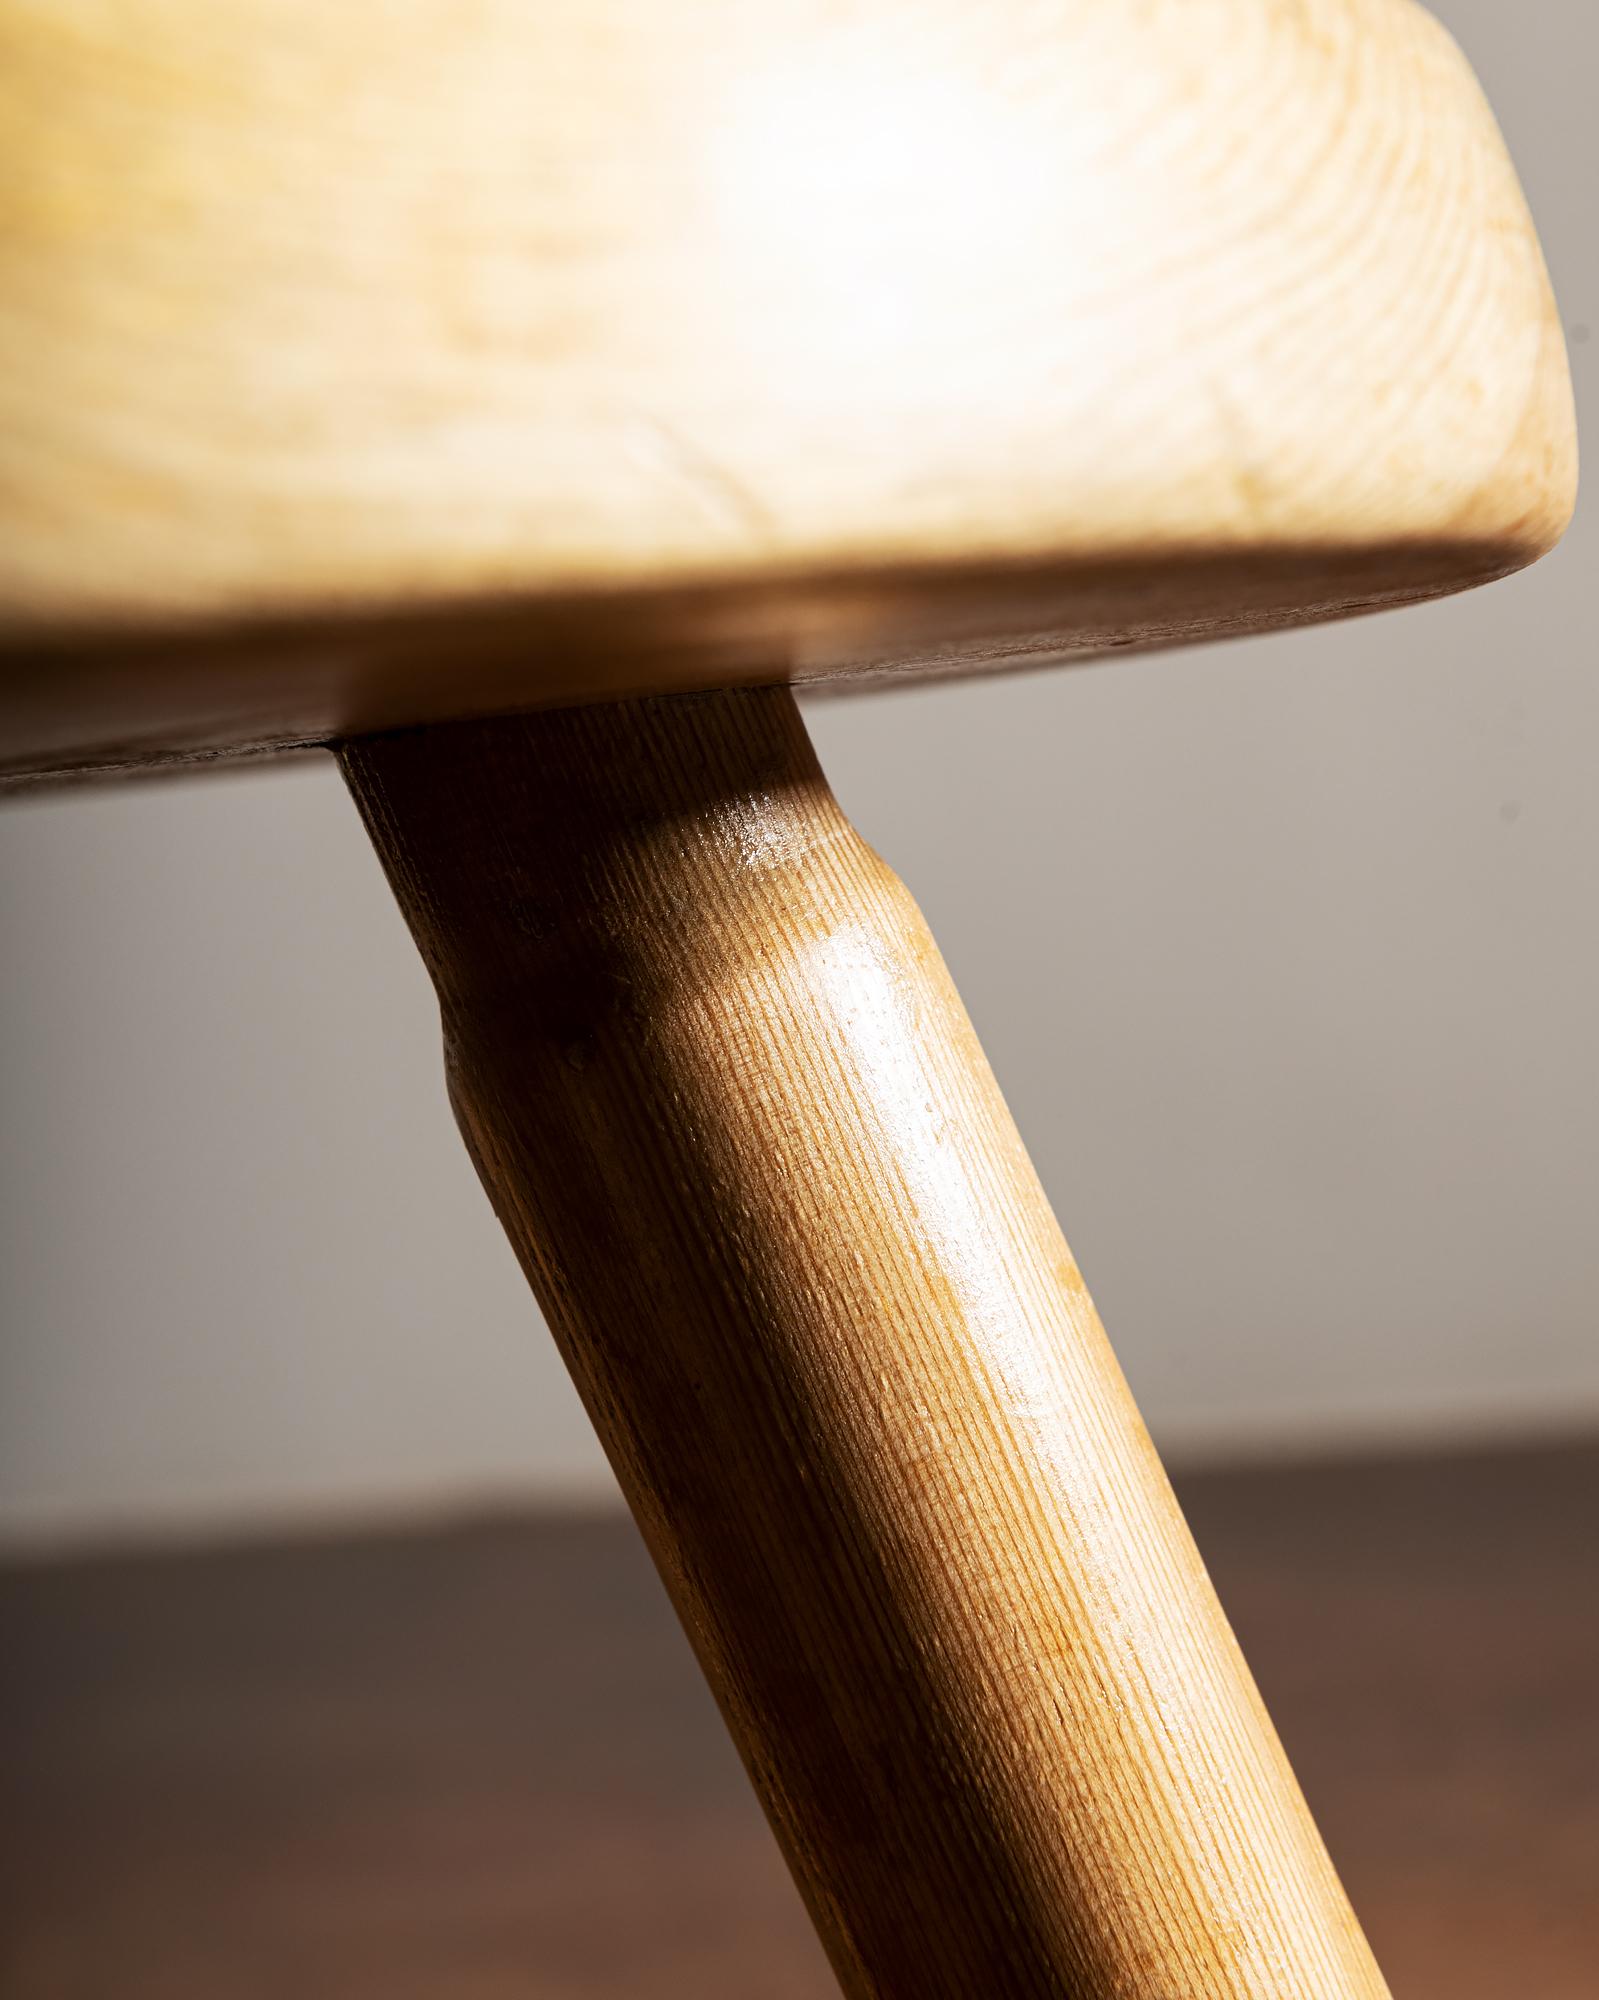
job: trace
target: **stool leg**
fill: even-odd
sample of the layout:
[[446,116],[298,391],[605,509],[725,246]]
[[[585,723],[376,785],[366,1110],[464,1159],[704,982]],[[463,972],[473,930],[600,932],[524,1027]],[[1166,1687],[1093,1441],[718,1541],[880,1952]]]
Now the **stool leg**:
[[1008,1113],[916,905],[838,811],[786,689],[644,701],[415,731],[345,745],[344,771],[440,993],[452,1099],[478,1169],[535,1289],[849,1996],[894,2000],[1373,2000],[1387,1991],[1345,1900]]

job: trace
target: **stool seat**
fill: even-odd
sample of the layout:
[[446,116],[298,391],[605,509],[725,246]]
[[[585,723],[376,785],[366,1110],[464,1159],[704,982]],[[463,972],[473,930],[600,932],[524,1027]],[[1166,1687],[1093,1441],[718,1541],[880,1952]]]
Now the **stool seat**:
[[305,743],[399,722],[749,680],[954,670],[1262,628],[1435,594],[1498,576],[1543,552],[1570,514],[1575,462],[1564,346],[1534,233],[1490,113],[1449,37],[1407,0],[890,0],[844,8],[813,0],[586,0],[584,5],[357,0],[8,0],[0,30],[10,211],[0,250],[0,760],[10,773]]

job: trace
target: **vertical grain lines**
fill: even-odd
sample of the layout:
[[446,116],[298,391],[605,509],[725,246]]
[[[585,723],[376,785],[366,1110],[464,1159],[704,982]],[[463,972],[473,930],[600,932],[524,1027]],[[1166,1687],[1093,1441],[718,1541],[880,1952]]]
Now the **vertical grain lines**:
[[1379,2000],[1385,1995],[987,1065],[913,901],[837,810],[786,690],[757,690],[574,710],[355,741],[341,752],[348,779],[440,992],[454,1101],[479,1171],[528,1272],[838,1971],[854,2000]]

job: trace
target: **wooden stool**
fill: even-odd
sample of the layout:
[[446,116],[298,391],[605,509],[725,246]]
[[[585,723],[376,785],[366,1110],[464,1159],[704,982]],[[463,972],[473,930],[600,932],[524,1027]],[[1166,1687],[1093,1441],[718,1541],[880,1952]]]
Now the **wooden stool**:
[[907,2000],[1365,2000],[1384,1993],[1007,1112],[915,905],[838,812],[808,746],[788,687],[837,675],[938,673],[1235,633],[1416,600],[1504,575],[1548,548],[1570,512],[1575,454],[1563,345],[1533,232],[1492,122],[1452,43],[1407,0],[409,0],[4,0],[5,162],[0,728],[12,778],[334,746],[439,990],[451,1091],[470,1150],[555,1332],[848,1994]]

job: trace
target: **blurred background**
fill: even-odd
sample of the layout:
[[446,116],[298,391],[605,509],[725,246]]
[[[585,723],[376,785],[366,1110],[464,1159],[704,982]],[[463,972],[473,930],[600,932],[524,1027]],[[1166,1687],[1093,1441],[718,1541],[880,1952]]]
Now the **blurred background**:
[[[807,703],[818,751],[845,808],[923,902],[1157,1437],[1178,1468],[1288,1467],[1267,1487],[1232,1469],[1194,1480],[1194,1517],[1268,1686],[1380,1948],[1416,1969],[1405,1993],[1592,1994],[1595,1736],[1591,1602],[1599,1409],[1598,684],[1592,508],[1543,566],[1478,595],[1339,627],[1054,674]],[[373,1941],[220,1889],[199,1853],[230,1824],[220,1791],[190,1825],[189,1880],[212,1887],[211,1931],[151,1916],[130,1890],[177,1695],[173,1659],[272,1662],[304,1694],[284,1633],[305,1620],[358,1742],[384,1633],[423,1675],[415,1717],[449,1688],[503,1725],[468,1784],[441,1761],[407,1853],[434,1881],[478,1884],[436,1959],[402,1923],[386,1993],[823,1992],[825,1984],[765,1847],[734,1912],[725,1891],[760,1832],[649,1581],[606,1521],[613,1483],[448,1120],[430,989],[330,761],[32,797],[0,811],[0,1525],[37,1703],[56,1660],[121,1658],[120,1681],[14,1731],[24,1763],[46,1741],[83,1782],[37,1793],[85,1834],[101,1890],[34,1887],[59,1919],[22,1935],[7,1995],[252,1991],[215,1978],[242,1938],[299,1991],[332,1991]],[[1592,0],[1440,0],[1497,107],[1541,229],[1565,315],[1580,401],[1592,404],[1596,295]],[[451,1680],[444,1634],[480,1595],[506,1661],[526,1650],[534,1701],[556,1709],[583,1678],[535,1612],[545,1590],[635,1649],[634,1681],[612,1662],[613,1744],[566,1768],[553,1733],[512,1720],[514,1685]],[[526,1776],[518,1838],[541,1854],[536,1798],[567,1797],[572,1883],[558,1893],[493,1873],[481,1820],[497,1756]],[[250,1850],[304,1885],[331,1867],[357,1906],[370,1878],[273,1791]],[[1457,1659],[1514,1617],[1546,1664],[1454,1711],[1436,1639]],[[425,1528],[409,1597],[358,1563],[359,1531]],[[119,1717],[138,1747],[115,1752],[151,1792],[93,1792],[78,1763]],[[714,1871],[683,1874],[672,1813],[727,1830]],[[484,1958],[520,1924],[538,1939],[530,1982],[511,1987]],[[129,1976],[109,1987],[73,1939],[91,1908]],[[1500,1893],[1464,1892],[1440,1859],[1477,1839]],[[639,1875],[669,1936],[599,1884]],[[1359,1650],[1360,1562],[1390,1622]],[[653,1712],[688,1717],[671,1754],[637,1736]],[[106,1550],[245,1549],[148,1561],[117,1570]],[[302,1596],[277,1554],[313,1529]],[[1276,1509],[1309,1542],[1265,1544],[1258,1516]],[[1499,1600],[1470,1597],[1474,1560],[1498,1563]],[[620,1809],[646,1766],[656,1818]],[[265,1741],[318,1767],[301,1731]],[[582,1970],[602,1928],[609,1971]],[[441,1826],[438,1797],[478,1802]],[[1354,1761],[1365,1799],[1336,1791]]]
[[[1538,1432],[1599,1422],[1599,927],[1592,922],[1599,835],[1599,653],[1591,513],[1543,566],[1478,595],[1341,627],[1023,679],[809,703],[818,751],[845,808],[923,901],[1157,1436],[1179,1458]],[[431,991],[329,760],[11,803],[0,820],[3,923],[0,1534],[22,1542],[393,1511],[507,1496],[590,1501],[609,1493],[608,1473],[448,1122]],[[1440,10],[1475,60],[1515,153],[1561,296],[1580,394],[1591,394],[1595,346],[1593,30],[1589,0],[1452,0]]]

